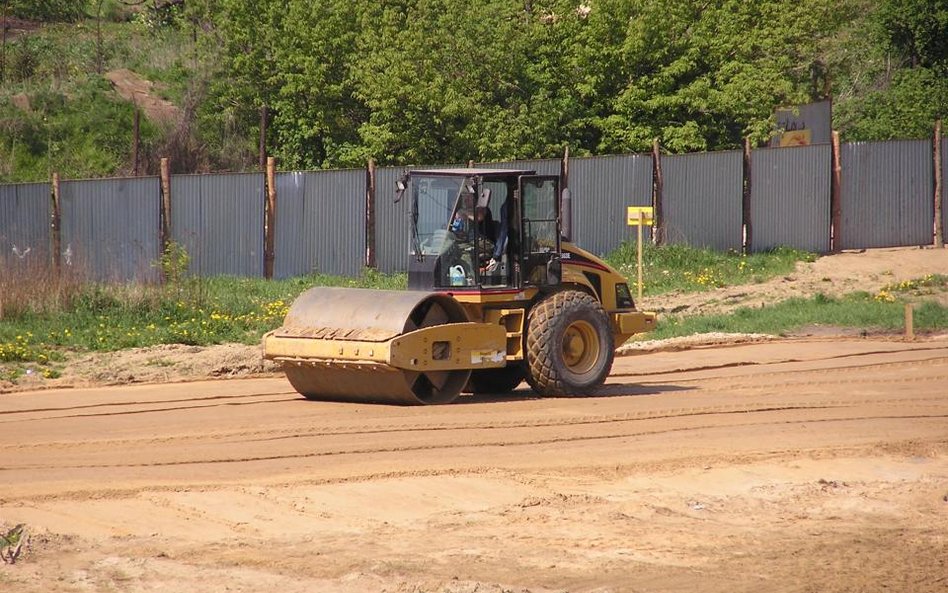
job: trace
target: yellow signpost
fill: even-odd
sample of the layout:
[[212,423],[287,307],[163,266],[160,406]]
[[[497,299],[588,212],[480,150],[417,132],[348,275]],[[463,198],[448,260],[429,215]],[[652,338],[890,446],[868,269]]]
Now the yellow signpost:
[[654,211],[653,207],[647,207],[629,206],[627,209],[627,225],[637,227],[637,249],[638,277],[638,300],[642,300],[643,288],[643,269],[642,260],[643,238],[643,227],[647,225],[652,225],[654,220]]

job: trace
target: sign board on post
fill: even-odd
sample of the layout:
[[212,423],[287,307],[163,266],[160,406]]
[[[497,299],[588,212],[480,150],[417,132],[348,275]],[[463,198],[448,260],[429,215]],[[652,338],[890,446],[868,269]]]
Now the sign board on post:
[[637,226],[641,224],[649,225],[653,224],[653,207],[647,207],[629,206],[627,209],[627,222],[628,226]]
[[770,147],[780,147],[803,146],[815,144],[826,144],[831,142],[832,124],[832,103],[829,99],[814,103],[776,108],[774,115],[776,128],[770,142]]
[[643,267],[642,263],[643,233],[643,227],[653,223],[653,215],[654,211],[653,207],[645,207],[629,206],[627,209],[627,225],[637,227],[637,237],[638,285],[638,299],[641,300],[643,291]]

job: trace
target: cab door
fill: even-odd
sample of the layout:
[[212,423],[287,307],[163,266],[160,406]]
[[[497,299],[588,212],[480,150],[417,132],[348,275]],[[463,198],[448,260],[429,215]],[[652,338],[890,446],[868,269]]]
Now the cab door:
[[531,176],[519,176],[519,192],[521,207],[522,235],[521,245],[522,279],[524,285],[543,286],[558,284],[560,279],[559,189],[557,176]]

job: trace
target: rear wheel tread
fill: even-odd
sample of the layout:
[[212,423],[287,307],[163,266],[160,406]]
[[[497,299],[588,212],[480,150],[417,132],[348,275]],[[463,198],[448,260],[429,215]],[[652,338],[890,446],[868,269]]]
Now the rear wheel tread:
[[[536,392],[542,395],[588,394],[601,386],[611,369],[614,357],[613,339],[610,322],[599,302],[587,293],[575,290],[564,290],[550,295],[535,305],[528,316],[527,349],[527,381]],[[576,320],[583,320],[593,325],[599,344],[599,359],[589,372],[579,375],[571,372],[563,359],[562,340],[566,329]]]

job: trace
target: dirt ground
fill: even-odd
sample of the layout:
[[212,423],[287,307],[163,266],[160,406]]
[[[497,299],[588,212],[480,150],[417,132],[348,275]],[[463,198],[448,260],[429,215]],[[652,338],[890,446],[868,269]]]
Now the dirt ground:
[[176,124],[181,118],[181,109],[169,101],[163,99],[155,93],[155,83],[143,78],[133,71],[126,69],[117,69],[105,72],[104,77],[111,82],[117,94],[123,98],[136,104],[145,114],[147,118],[156,123],[169,124]]
[[[76,359],[76,370],[36,391],[0,393],[0,528],[25,523],[31,540],[16,565],[0,564],[0,589],[31,592],[146,591],[533,592],[759,591],[792,592],[904,591],[941,593],[948,590],[948,334],[903,341],[899,336],[772,338],[713,336],[626,350],[600,395],[582,398],[535,398],[525,387],[506,397],[463,397],[452,406],[402,407],[311,402],[297,396],[282,377],[262,365],[253,347],[229,346],[212,349],[166,347]],[[948,271],[948,250],[877,250],[824,258],[772,283],[663,300],[668,311],[687,303],[689,310],[735,307],[819,286],[827,294],[879,289],[893,282]]]

